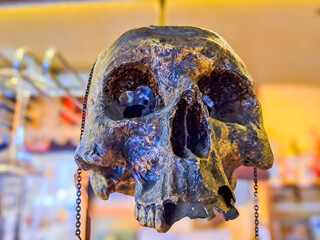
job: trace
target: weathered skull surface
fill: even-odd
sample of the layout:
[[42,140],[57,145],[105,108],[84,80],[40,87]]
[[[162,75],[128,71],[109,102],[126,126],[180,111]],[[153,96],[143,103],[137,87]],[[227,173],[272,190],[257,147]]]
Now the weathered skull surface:
[[81,168],[90,171],[90,179],[96,195],[106,200],[111,192],[119,192],[135,196],[136,205],[135,216],[141,225],[155,228],[160,232],[166,232],[175,222],[184,217],[212,219],[215,215],[214,210],[221,212],[226,220],[237,218],[238,213],[234,206],[235,198],[233,194],[236,182],[232,175],[235,169],[241,165],[254,166],[263,169],[271,168],[274,159],[262,124],[261,111],[258,101],[255,97],[252,80],[241,60],[221,37],[212,32],[194,27],[147,27],[132,30],[124,34],[110,47],[99,55],[93,70],[92,83],[89,94],[87,118],[83,138],[76,151],[76,161]]

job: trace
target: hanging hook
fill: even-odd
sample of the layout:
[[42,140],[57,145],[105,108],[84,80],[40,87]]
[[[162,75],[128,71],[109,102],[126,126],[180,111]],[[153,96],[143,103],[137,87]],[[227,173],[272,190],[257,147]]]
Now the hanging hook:
[[[52,64],[55,59],[57,59],[63,66],[67,71],[73,74],[73,75],[77,80],[81,86],[81,87],[85,88],[85,84],[84,82],[77,71],[69,64],[63,56],[57,49],[53,48],[50,48],[45,52],[42,64],[42,68],[45,73],[56,83],[58,87],[64,90],[67,94],[67,95],[72,96],[71,90],[63,85],[64,84],[61,84],[59,80],[55,78],[51,72],[52,70]],[[72,100],[75,105],[80,109],[82,108],[82,104],[80,101],[73,97],[71,97]]]
[[2,54],[0,52],[0,58],[4,64],[8,67],[12,66],[11,65],[11,61]]
[[165,26],[166,24],[166,15],[165,4],[165,0],[159,0],[160,2],[160,8],[159,21],[159,25],[161,26]]
[[17,70],[21,70],[21,65],[23,62],[24,57],[27,56],[31,57],[34,62],[37,66],[41,67],[41,62],[29,49],[25,47],[20,47],[22,48],[19,48],[15,51],[13,59],[13,68]]
[[67,72],[72,73],[73,75],[77,80],[80,85],[84,88],[86,87],[85,82],[81,77],[77,71],[72,67],[64,57],[57,49],[53,48],[49,48],[45,53],[42,65],[42,67],[45,73],[49,73],[51,70],[53,61],[56,59],[60,62]]
[[15,72],[16,73],[12,75],[14,76],[15,74],[17,75],[26,82],[30,83],[30,84],[40,92],[40,94],[45,95],[45,94],[44,90],[40,87],[39,87],[37,83],[30,79],[30,77],[22,73],[22,64],[24,64],[24,60],[25,56],[27,56],[31,57],[31,58],[36,65],[37,67],[41,68],[41,61],[36,57],[34,53],[29,50],[29,49],[25,47],[21,47],[16,50],[13,57],[12,65]]

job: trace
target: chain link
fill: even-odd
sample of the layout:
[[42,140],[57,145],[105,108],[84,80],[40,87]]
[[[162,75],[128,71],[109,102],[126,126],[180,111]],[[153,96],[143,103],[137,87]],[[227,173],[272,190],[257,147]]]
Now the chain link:
[[254,219],[255,233],[255,239],[259,239],[259,214],[258,197],[258,182],[257,169],[258,168],[254,167],[254,195],[255,199],[254,200],[254,215],[255,221]]
[[[81,209],[81,205],[80,207],[81,201],[81,186],[82,188],[81,182],[82,178],[81,176],[82,170],[79,166],[76,172],[76,190],[77,188],[76,196],[77,194],[76,202],[77,206],[76,207],[76,229],[75,233],[79,240],[81,240],[81,232],[80,228],[81,224],[81,213],[80,215]],[[81,140],[83,135],[86,117],[87,104],[89,92],[91,84],[92,77],[93,71],[95,64],[94,64],[91,70],[89,77],[85,94],[83,103],[82,114],[81,130],[80,135],[80,142]]]
[[80,215],[81,207],[80,205],[81,201],[81,172],[82,172],[81,168],[78,168],[76,172],[77,174],[76,179],[77,185],[76,183],[77,192],[77,196],[76,201],[77,205],[76,210],[76,231],[75,233],[77,237],[81,240],[81,235],[80,237],[81,232],[80,229],[81,223],[80,218],[81,220],[81,213]]

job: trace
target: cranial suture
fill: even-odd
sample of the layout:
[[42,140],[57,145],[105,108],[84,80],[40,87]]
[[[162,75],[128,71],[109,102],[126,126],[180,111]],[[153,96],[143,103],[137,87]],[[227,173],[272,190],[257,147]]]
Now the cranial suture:
[[255,166],[261,169],[269,169],[273,163],[273,156],[262,122],[261,109],[254,92],[252,80],[241,60],[222,37],[212,32],[194,27],[157,27],[153,26],[131,30],[125,33],[97,58],[93,73],[87,108],[87,117],[83,137],[76,151],[75,158],[78,165],[85,170],[90,170],[90,180],[96,195],[103,199],[108,199],[110,193],[117,192],[136,196],[135,216],[141,225],[154,228],[160,232],[165,232],[177,221],[184,217],[212,219],[215,215],[214,211],[221,212],[226,220],[234,219],[239,215],[234,206],[235,198],[233,191],[236,185],[236,180],[233,176],[234,170],[241,165]]

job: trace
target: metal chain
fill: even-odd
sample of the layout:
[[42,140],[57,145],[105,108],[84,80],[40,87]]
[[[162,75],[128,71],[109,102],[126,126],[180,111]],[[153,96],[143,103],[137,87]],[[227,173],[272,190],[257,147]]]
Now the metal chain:
[[254,198],[255,196],[254,203],[254,213],[255,221],[254,219],[255,231],[255,239],[259,239],[259,214],[258,197],[258,184],[257,169],[258,168],[254,167]]
[[[79,240],[81,240],[81,232],[80,228],[81,224],[81,213],[80,215],[81,207],[80,205],[81,201],[81,186],[82,188],[81,182],[82,178],[81,176],[82,170],[79,166],[76,172],[77,173],[76,178],[76,186],[77,190],[76,195],[77,195],[76,204],[77,204],[76,209],[76,229],[75,233]],[[83,135],[86,117],[87,104],[89,92],[91,84],[92,77],[93,71],[95,64],[94,64],[91,70],[89,77],[85,94],[83,103],[82,114],[82,119],[80,137],[80,142],[81,140]]]
[[77,237],[81,240],[81,235],[80,237],[81,232],[80,228],[81,224],[81,220],[80,222],[81,216],[80,212],[81,210],[81,205],[80,207],[81,199],[81,175],[82,169],[79,167],[76,172],[77,174],[76,179],[77,183],[76,185],[77,191],[77,195],[76,204],[77,202],[76,210],[77,214],[76,215],[76,231],[75,233]]

